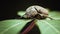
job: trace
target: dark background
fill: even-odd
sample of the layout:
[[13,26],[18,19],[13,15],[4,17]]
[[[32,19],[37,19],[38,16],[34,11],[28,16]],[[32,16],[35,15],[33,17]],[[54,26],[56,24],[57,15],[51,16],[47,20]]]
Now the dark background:
[[[43,7],[48,8],[51,10],[60,11],[60,4],[59,6],[60,2],[59,0],[1,0],[0,3],[1,1],[0,7],[1,11],[0,9],[0,20],[13,19],[19,18],[18,17],[17,12],[20,11],[25,11],[27,7],[28,8],[30,6],[35,5],[39,5]],[[29,33],[32,34],[30,33],[34,34],[35,32],[35,34],[39,34],[39,30],[38,27],[35,26]],[[26,26],[27,26],[27,25],[26,24]],[[23,28],[23,30],[24,30],[24,29]],[[33,32],[34,30],[34,33]],[[37,32],[36,33],[36,31],[37,31]]]
[[25,11],[27,7],[34,5],[38,5],[42,6],[46,8],[49,8],[51,10],[56,10],[60,11],[60,4],[59,6],[60,2],[59,0],[3,0],[1,1],[0,2],[1,2],[0,7],[1,8],[0,13],[0,20],[10,19],[14,19],[18,17],[17,12],[21,10],[24,10]]

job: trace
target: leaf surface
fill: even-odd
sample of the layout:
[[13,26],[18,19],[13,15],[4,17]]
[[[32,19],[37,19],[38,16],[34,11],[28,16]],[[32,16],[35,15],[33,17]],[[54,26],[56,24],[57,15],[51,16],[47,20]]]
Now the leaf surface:
[[11,19],[9,20],[0,21],[0,34],[16,34],[21,31],[24,26],[30,21],[32,20],[20,19]]
[[18,10],[17,15],[22,16],[27,12],[23,11],[19,11]]

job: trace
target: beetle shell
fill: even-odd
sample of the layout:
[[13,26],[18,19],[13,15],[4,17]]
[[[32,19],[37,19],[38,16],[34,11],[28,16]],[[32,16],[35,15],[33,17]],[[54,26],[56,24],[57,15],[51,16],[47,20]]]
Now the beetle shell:
[[[26,9],[26,13],[25,13],[25,16],[26,18],[31,18],[38,14],[40,15],[40,17],[38,16],[37,17],[39,17],[39,18],[46,18],[48,16],[48,10],[40,6],[37,5],[31,6]],[[35,8],[37,8],[35,9]],[[36,10],[36,9],[38,9]],[[37,11],[38,10],[38,12]]]

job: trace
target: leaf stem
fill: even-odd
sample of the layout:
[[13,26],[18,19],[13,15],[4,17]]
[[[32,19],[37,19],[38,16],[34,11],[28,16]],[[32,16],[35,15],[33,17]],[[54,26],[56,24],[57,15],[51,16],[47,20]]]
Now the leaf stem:
[[35,19],[33,19],[31,23],[21,34],[27,34],[35,25]]

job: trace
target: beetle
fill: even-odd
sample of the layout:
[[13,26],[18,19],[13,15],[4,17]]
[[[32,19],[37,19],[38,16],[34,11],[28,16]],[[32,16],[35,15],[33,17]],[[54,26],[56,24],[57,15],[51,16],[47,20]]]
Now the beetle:
[[45,8],[41,6],[35,5],[29,7],[26,9],[26,13],[22,16],[25,18],[32,18],[43,19],[48,18],[52,19],[53,18],[49,17],[49,11]]

